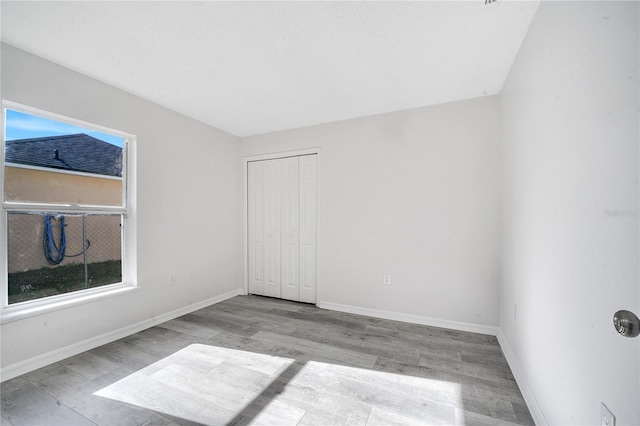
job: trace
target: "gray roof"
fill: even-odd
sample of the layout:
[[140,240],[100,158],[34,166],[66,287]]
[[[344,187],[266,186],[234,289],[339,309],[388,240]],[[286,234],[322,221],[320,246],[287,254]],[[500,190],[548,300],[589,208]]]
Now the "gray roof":
[[113,145],[85,134],[68,135],[6,141],[5,162],[34,166],[118,177],[122,177],[122,148]]

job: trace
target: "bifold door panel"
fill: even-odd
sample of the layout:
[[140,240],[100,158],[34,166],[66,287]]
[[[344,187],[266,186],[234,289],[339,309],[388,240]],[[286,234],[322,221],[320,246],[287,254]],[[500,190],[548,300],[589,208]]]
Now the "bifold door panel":
[[316,155],[248,162],[248,225],[248,265],[249,293],[312,303],[316,303],[317,172]]
[[315,155],[298,157],[299,161],[299,182],[300,240],[300,271],[299,280],[300,284],[299,293],[299,301],[311,303],[316,303],[316,268],[317,211],[317,160]]

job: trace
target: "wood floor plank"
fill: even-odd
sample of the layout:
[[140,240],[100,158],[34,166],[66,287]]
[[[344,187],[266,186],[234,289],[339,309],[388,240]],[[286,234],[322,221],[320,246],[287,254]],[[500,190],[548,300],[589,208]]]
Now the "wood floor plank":
[[377,360],[377,356],[368,354],[353,350],[340,348],[329,344],[319,343],[312,340],[285,335],[262,331],[260,331],[253,336],[254,339],[274,342],[296,347],[311,353],[318,353],[337,362],[342,362],[365,367],[372,367]]
[[374,406],[371,411],[370,416],[367,421],[366,426],[409,425],[413,425],[418,426],[427,424],[432,425],[449,425],[453,424],[449,416],[445,418],[429,413],[427,415],[415,416],[402,412],[397,412],[392,410]]
[[168,321],[157,327],[164,328],[188,335],[204,339],[208,339],[221,332],[213,327],[209,326],[205,326],[178,318],[173,320]]
[[2,402],[1,407],[2,415],[14,426],[52,425],[56,426],[61,425],[67,425],[94,426],[95,424],[88,419],[59,401],[45,391],[30,383],[24,383],[21,387],[10,392],[2,392]]
[[158,361],[159,358],[131,347],[121,341],[116,341],[91,350],[90,352],[100,356],[123,367],[126,367],[136,371]]
[[456,425],[463,425],[486,426],[512,426],[516,424],[511,422],[498,419],[463,409],[456,410]]
[[311,305],[255,296],[238,296],[5,382],[1,384],[2,426],[29,424],[156,424],[162,426],[206,424],[211,425],[328,425],[425,424],[532,425],[533,421],[495,337],[324,310]]
[[389,340],[374,336],[365,331],[360,333],[342,330],[332,330],[329,332],[318,332],[304,328],[296,328],[293,332],[287,333],[289,336],[296,337],[326,345],[368,354],[374,356],[381,356],[390,357],[408,363],[413,363],[417,364],[419,361],[420,353],[417,349],[405,346],[395,344]]
[[90,380],[97,378],[117,369],[121,366],[104,358],[90,352],[85,352],[65,360],[62,364],[70,370],[75,372],[85,377]]
[[93,394],[104,387],[95,382],[88,382],[76,388],[70,389],[57,395],[56,399],[93,422],[102,425],[134,424],[138,425],[151,424],[162,426],[168,425],[171,421],[155,412],[143,408],[121,403]]

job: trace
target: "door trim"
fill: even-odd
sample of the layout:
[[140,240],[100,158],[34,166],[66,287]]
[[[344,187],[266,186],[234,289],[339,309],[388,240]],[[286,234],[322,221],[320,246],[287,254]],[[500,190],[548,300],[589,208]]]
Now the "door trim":
[[243,157],[243,261],[243,294],[248,295],[248,282],[249,278],[248,263],[248,163],[251,162],[309,155],[316,155],[317,161],[316,226],[316,300],[315,305],[318,307],[321,283],[319,262],[321,250],[321,167],[321,147],[313,148],[256,155]]

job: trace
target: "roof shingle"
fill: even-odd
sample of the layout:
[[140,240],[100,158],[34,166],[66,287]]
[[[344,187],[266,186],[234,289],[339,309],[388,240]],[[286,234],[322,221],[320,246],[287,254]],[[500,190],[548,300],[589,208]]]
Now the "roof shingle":
[[71,135],[56,136],[6,141],[5,158],[5,163],[12,163],[87,173],[120,177],[122,176],[122,148],[84,134],[73,134]]

